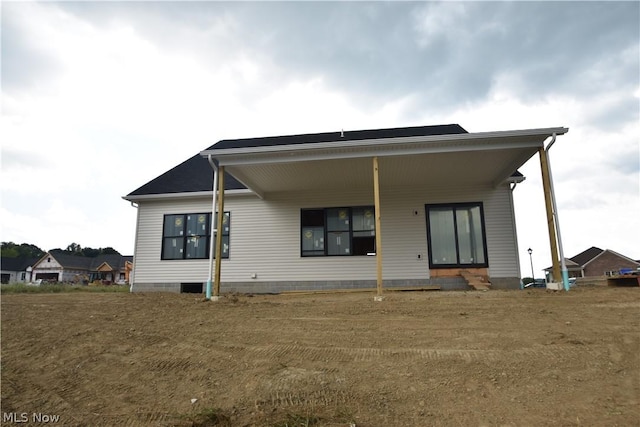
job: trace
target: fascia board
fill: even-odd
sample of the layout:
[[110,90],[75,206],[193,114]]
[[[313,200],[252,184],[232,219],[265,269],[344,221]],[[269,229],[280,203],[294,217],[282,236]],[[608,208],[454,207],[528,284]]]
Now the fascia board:
[[[198,198],[213,197],[213,191],[201,191],[197,192],[167,193],[127,196],[123,196],[122,199],[132,202],[145,201],[176,199],[191,199]],[[229,196],[255,195],[255,193],[249,189],[239,189],[237,190],[225,190],[225,197]]]
[[314,151],[328,149],[342,149],[364,147],[396,146],[401,144],[430,143],[448,143],[492,139],[502,139],[512,137],[541,136],[561,135],[567,133],[569,128],[560,127],[548,128],[502,131],[483,132],[459,134],[388,138],[371,139],[350,141],[343,141],[339,140],[320,143],[307,143],[269,146],[215,149],[215,145],[210,149],[201,152],[202,157],[210,154],[217,159],[228,156],[235,155],[276,153],[298,152],[310,150]]
[[467,151],[481,151],[520,148],[539,148],[543,146],[544,140],[534,141],[528,140],[496,142],[491,140],[469,139],[446,143],[441,141],[426,143],[386,144],[386,146],[343,147],[339,149],[294,150],[277,152],[242,154],[226,154],[222,153],[216,158],[222,166],[280,163],[357,158],[378,156],[378,157],[458,152]]

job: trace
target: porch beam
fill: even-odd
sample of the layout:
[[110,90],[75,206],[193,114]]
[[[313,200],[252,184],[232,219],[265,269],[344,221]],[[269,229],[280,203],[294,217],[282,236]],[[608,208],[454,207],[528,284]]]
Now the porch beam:
[[375,221],[375,231],[376,253],[377,289],[377,295],[375,298],[376,302],[382,300],[383,286],[382,257],[381,221],[380,195],[379,182],[379,169],[378,158],[377,156],[373,158],[374,190],[374,199]]
[[557,282],[561,280],[561,274],[560,265],[558,257],[558,251],[556,231],[553,210],[553,204],[551,192],[551,186],[547,154],[546,150],[542,147],[538,150],[540,158],[542,179],[546,210],[547,221],[551,252],[553,281]]
[[215,154],[221,165],[232,166],[239,166],[288,163],[308,161],[315,161],[375,157],[389,157],[403,155],[435,154],[513,149],[530,149],[530,157],[540,145],[542,141],[508,142],[500,142],[468,141],[453,146],[442,144],[429,144],[418,142],[411,144],[401,144],[369,147],[365,146],[356,146],[349,151],[345,151],[346,147],[328,148],[313,147],[309,148],[300,147],[290,148],[286,146],[277,151],[262,151],[247,154],[239,153],[230,153],[231,149],[227,149],[222,152],[210,150]]
[[209,149],[202,151],[201,155],[213,154],[218,159],[224,159],[240,153],[245,160],[247,154],[262,154],[274,152],[280,153],[293,150],[294,154],[299,154],[303,151],[311,150],[338,149],[366,147],[371,148],[407,144],[413,146],[424,143],[430,146],[459,146],[467,144],[471,146],[496,144],[504,148],[505,140],[518,146],[527,145],[534,139],[540,138],[543,140],[552,134],[562,135],[568,132],[568,128],[560,127],[548,128],[502,131],[469,133],[422,136],[399,137],[391,138],[391,144],[389,138],[382,138],[346,141],[342,138],[337,138],[333,141],[324,142],[252,147],[218,149],[213,146]]
[[222,257],[222,243],[224,211],[224,202],[225,170],[224,166],[219,166],[218,175],[218,202],[217,223],[216,227],[217,231],[216,236],[215,268],[214,288],[213,297],[217,299],[220,294],[221,263]]

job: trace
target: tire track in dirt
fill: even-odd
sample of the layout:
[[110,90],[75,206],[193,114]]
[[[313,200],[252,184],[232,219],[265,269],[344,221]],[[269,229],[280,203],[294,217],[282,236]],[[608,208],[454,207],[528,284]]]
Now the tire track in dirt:
[[193,363],[191,360],[182,358],[177,358],[175,359],[165,359],[155,360],[150,363],[148,367],[151,370],[159,372],[170,372],[176,370],[182,371],[186,371],[190,369]]
[[176,417],[168,414],[155,412],[153,413],[140,412],[135,414],[107,414],[97,413],[85,414],[85,418],[89,420],[89,425],[100,427],[109,427],[113,426],[134,427],[142,425],[155,426],[174,425],[172,421],[176,421]]
[[376,361],[382,359],[390,359],[400,361],[438,360],[455,359],[467,362],[487,361],[494,362],[506,358],[511,358],[514,353],[525,357],[554,359],[571,357],[573,355],[585,352],[581,345],[551,345],[509,350],[480,349],[412,348],[389,348],[361,347],[357,348],[343,347],[326,347],[304,346],[295,344],[285,345],[272,344],[265,346],[223,346],[231,354],[242,353],[242,357],[252,359],[257,357],[269,360],[281,360],[285,358],[294,356],[305,360],[316,361],[347,362],[359,362]]

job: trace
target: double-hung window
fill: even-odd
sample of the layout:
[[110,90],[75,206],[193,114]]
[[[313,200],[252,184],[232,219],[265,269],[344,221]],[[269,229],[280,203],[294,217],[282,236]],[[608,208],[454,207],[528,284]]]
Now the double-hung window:
[[458,204],[442,204],[426,205],[428,239],[429,259],[430,268],[481,267],[487,267],[486,244],[483,209],[482,203],[460,203]]
[[[164,216],[162,251],[162,260],[183,259],[205,259],[209,257],[209,249],[212,237],[210,229],[211,221],[211,213],[196,213],[194,214],[172,214]],[[222,235],[223,245],[222,258],[229,258],[230,213],[225,211],[223,218]],[[214,240],[217,233],[213,233]],[[214,220],[217,221],[217,214]]]
[[302,209],[301,214],[301,256],[337,256],[366,255],[375,253],[375,225],[374,208],[370,206],[364,207],[348,207],[317,209]]

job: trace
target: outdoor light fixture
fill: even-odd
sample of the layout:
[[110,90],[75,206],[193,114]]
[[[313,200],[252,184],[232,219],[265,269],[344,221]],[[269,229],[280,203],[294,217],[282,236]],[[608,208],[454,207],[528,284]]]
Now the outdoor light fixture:
[[530,257],[531,268],[532,276],[532,282],[535,286],[535,280],[533,264],[532,259],[532,252],[533,252],[531,248],[530,247],[527,251]]

